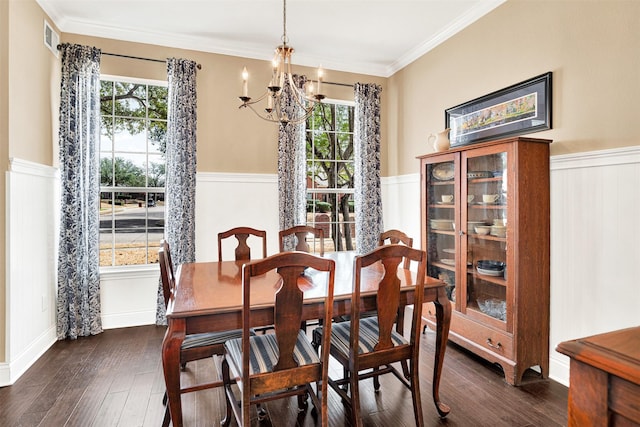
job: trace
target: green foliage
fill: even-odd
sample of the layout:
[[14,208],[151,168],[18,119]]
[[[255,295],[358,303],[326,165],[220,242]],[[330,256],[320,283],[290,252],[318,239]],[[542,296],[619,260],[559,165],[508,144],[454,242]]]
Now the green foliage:
[[307,208],[306,208],[308,213],[314,212],[325,213],[331,212],[331,207],[332,209],[331,203],[321,201],[317,200],[307,200]]
[[145,187],[145,171],[140,167],[136,165],[130,160],[119,157],[116,157],[113,162],[110,158],[102,158],[100,162],[101,181],[101,185],[106,186]]

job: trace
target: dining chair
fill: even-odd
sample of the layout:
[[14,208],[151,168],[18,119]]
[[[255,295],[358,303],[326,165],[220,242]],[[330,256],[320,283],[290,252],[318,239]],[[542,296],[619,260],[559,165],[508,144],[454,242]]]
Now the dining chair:
[[[423,426],[418,372],[421,316],[425,276],[426,255],[424,251],[397,244],[391,244],[376,248],[372,252],[355,258],[353,291],[351,301],[361,301],[361,279],[365,274],[362,270],[376,263],[382,263],[384,273],[378,284],[376,303],[377,316],[360,318],[360,304],[352,302],[351,321],[334,323],[330,333],[323,327],[315,329],[321,334],[323,343],[328,333],[331,337],[330,346],[330,355],[342,365],[344,374],[342,378],[336,379],[328,378],[329,384],[350,408],[351,420],[352,425],[361,426],[359,381],[369,378],[375,378],[391,372],[404,385],[411,390],[416,426]],[[398,269],[405,258],[418,264],[414,290],[408,291],[414,293],[414,307],[409,338],[407,339],[394,328],[399,308],[406,303],[407,295],[401,292]],[[393,362],[409,361],[409,375],[408,379],[394,367]],[[375,391],[379,390],[379,382],[374,382]]]
[[[311,397],[316,412],[320,410],[321,426],[328,426],[327,406],[328,378],[329,334],[323,343],[323,350],[319,355],[315,352],[306,335],[298,326],[302,320],[304,288],[309,283],[305,276],[316,274],[325,274],[327,278],[327,291],[322,317],[326,322],[331,318],[333,307],[333,293],[335,274],[335,261],[302,252],[283,252],[264,259],[248,263],[243,266],[243,337],[227,341],[222,366],[226,403],[226,415],[221,425],[228,426],[233,416],[239,426],[250,425],[251,405],[297,395],[299,410],[307,408],[307,395]],[[252,296],[264,294],[263,285],[255,278],[275,269],[281,278],[280,285],[274,296],[273,318],[264,320],[273,322],[275,333],[251,336],[249,326],[259,326],[259,319],[252,315]],[[235,394],[232,385],[234,378],[238,385],[239,395]],[[330,322],[327,322],[327,332],[331,329]],[[258,411],[259,420],[262,414]]]
[[[212,356],[222,356],[224,353],[224,344],[227,340],[242,337],[242,331],[238,329],[229,331],[193,334],[186,335],[180,349],[180,363],[183,370],[185,369],[188,362],[208,358]],[[160,243],[159,256],[159,262],[161,275],[162,289],[166,308],[175,290],[175,278],[169,243],[163,238]],[[189,387],[181,388],[180,393],[186,393],[223,386],[223,381],[219,379],[215,381],[194,385]],[[167,426],[169,422],[169,413],[167,408],[162,426]],[[163,404],[166,404],[167,397],[166,391],[163,400]]]
[[[409,247],[413,247],[413,238],[409,237],[407,234],[400,230],[394,229],[384,231],[380,235],[378,245],[382,246],[389,243],[392,244],[403,244]],[[400,306],[397,319],[397,331],[402,334],[404,333],[404,314],[405,308]],[[402,361],[402,366],[405,377],[408,378],[409,373],[406,361]],[[405,257],[404,266],[405,270],[410,268],[410,259]],[[363,316],[360,317],[367,317],[368,313]]]
[[[319,256],[324,256],[324,229],[303,225],[297,225],[299,226],[294,226],[279,232],[279,248],[280,252],[284,252],[287,239],[295,239],[295,243],[294,250],[310,253],[316,253],[315,248],[315,239],[318,239],[320,245]],[[312,235],[314,240],[313,251],[309,246],[306,238]]]
[[222,248],[223,240],[233,236],[237,239],[238,243],[237,247],[235,249],[235,260],[239,261],[242,260],[251,260],[251,249],[247,243],[248,236],[255,236],[262,239],[262,258],[266,258],[267,254],[267,244],[266,231],[262,230],[258,230],[250,227],[237,227],[226,231],[218,233],[218,261],[223,261],[222,254]]

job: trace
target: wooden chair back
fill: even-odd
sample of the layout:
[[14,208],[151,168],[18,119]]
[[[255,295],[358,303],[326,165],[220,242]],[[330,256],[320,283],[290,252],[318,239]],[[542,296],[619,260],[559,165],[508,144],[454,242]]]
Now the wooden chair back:
[[307,242],[307,238],[310,234],[314,239],[318,239],[320,244],[320,249],[318,253],[320,256],[324,256],[324,229],[303,225],[299,225],[283,230],[279,231],[279,248],[280,252],[284,252],[287,239],[295,239],[295,245],[294,250],[310,253],[315,253],[315,246],[313,252]]
[[258,230],[250,227],[237,227],[218,234],[218,260],[223,262],[222,249],[223,240],[233,236],[237,239],[238,243],[237,247],[235,249],[235,260],[251,260],[251,249],[247,243],[248,236],[255,236],[262,239],[262,258],[266,258],[267,254],[267,246],[266,231],[262,230]]
[[[395,229],[391,229],[381,233],[379,239],[379,246],[382,246],[388,243],[393,244],[403,244],[409,247],[413,247],[413,239],[403,232],[399,230]],[[410,260],[405,258],[405,263],[404,268],[408,269],[410,264]]]
[[160,243],[160,246],[158,254],[159,260],[162,287],[165,306],[166,308],[175,288],[175,276],[168,242],[163,238]]

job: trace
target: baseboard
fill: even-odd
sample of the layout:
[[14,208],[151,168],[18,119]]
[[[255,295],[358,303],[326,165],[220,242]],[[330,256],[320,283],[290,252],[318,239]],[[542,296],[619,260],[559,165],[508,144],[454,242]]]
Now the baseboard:
[[6,386],[11,384],[10,379],[10,371],[9,364],[7,363],[0,363],[0,387]]
[[155,311],[140,311],[142,312],[120,313],[118,314],[104,315],[101,318],[103,330],[129,327],[138,326],[151,325],[155,324]]
[[559,383],[569,387],[569,379],[570,367],[565,360],[559,359],[555,359],[552,357],[550,357],[549,364],[549,378]]
[[28,369],[57,341],[55,327],[51,327],[44,332],[27,348],[11,362],[0,365],[0,386],[5,386],[13,384]]

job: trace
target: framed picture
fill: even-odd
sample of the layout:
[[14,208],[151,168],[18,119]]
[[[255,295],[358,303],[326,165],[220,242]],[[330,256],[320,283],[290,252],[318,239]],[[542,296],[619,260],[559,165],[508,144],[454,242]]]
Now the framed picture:
[[552,73],[548,72],[541,75],[445,110],[445,127],[450,129],[450,136],[451,146],[461,146],[503,137],[526,134],[551,129],[551,91]]

